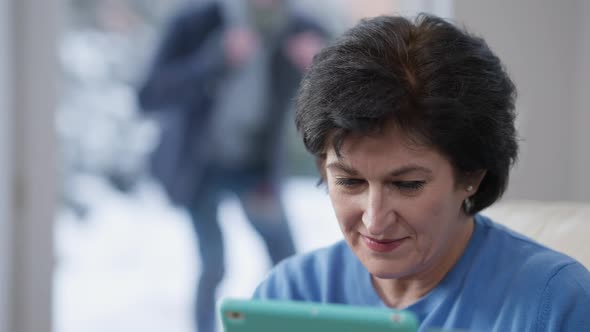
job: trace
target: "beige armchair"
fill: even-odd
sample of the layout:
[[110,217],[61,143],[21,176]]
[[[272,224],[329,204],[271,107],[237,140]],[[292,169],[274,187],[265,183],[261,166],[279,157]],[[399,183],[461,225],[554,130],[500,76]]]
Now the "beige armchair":
[[590,269],[590,204],[561,202],[513,201],[504,201],[496,204],[481,212],[495,221],[527,236],[549,247],[566,254],[580,261],[586,268]]

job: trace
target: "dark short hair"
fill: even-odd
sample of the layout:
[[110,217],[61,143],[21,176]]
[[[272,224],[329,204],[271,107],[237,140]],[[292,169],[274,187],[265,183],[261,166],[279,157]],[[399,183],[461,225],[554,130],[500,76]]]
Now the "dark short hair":
[[482,170],[487,170],[477,193],[473,195],[467,213],[474,214],[489,206],[501,197],[507,186],[510,169],[517,157],[518,145],[516,137],[514,104],[516,95],[515,87],[499,59],[490,49],[484,40],[467,32],[440,18],[422,13],[412,21],[403,17],[383,16],[364,20],[318,54],[301,84],[297,100],[296,126],[308,151],[315,155],[320,166],[325,161],[327,144],[331,143],[338,154],[345,137],[352,133],[367,135],[378,133],[388,121],[392,121],[410,137],[441,152],[451,163],[458,177]]

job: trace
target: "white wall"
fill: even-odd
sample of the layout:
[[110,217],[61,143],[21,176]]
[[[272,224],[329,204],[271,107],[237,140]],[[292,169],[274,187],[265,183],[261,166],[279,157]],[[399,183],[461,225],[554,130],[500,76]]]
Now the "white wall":
[[53,263],[52,228],[56,198],[56,147],[54,129],[54,113],[56,94],[56,58],[57,16],[60,0],[3,0],[0,6],[0,117],[0,332],[48,332],[52,330],[51,313],[51,296]]
[[569,200],[590,201],[590,177],[585,170],[590,169],[590,156],[584,142],[590,141],[590,136],[584,125],[589,119],[587,103],[583,100],[590,91],[589,70],[590,46],[588,42],[590,27],[586,20],[590,15],[590,5],[583,0],[558,1],[546,0],[524,0],[520,1],[504,0],[487,1],[455,0],[455,20],[463,23],[472,31],[483,36],[505,63],[519,91],[517,103],[519,132],[522,138],[520,160],[513,172],[506,198],[549,200]]

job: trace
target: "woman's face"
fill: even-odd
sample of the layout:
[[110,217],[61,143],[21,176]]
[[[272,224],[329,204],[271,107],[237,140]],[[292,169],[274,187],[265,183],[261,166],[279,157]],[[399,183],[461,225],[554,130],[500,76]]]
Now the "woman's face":
[[446,264],[445,260],[453,259],[452,250],[462,250],[471,232],[470,217],[463,213],[462,204],[465,199],[474,193],[476,189],[467,190],[467,185],[458,185],[450,162],[434,149],[418,145],[408,140],[401,131],[390,125],[381,135],[374,137],[348,135],[342,146],[340,159],[331,147],[326,151],[325,174],[329,193],[340,227],[349,246],[372,275],[379,278],[409,278],[418,276]]

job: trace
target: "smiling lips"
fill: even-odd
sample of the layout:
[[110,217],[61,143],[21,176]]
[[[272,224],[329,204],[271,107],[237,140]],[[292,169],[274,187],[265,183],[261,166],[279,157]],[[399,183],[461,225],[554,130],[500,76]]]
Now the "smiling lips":
[[382,253],[392,251],[399,247],[407,238],[403,238],[395,240],[379,240],[362,235],[361,235],[365,244],[366,244],[368,248],[374,251]]

